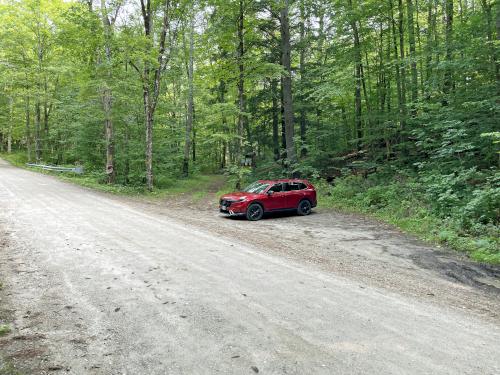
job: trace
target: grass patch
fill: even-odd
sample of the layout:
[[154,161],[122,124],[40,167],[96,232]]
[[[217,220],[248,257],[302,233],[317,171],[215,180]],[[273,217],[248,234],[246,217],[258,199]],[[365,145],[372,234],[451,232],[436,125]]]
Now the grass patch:
[[200,201],[207,196],[208,192],[206,191],[198,191],[192,194],[192,199],[195,203],[196,202]]
[[194,175],[182,179],[173,177],[169,178],[165,177],[159,177],[157,187],[151,192],[146,194],[150,196],[159,198],[184,194],[191,194],[194,198],[201,199],[210,191],[210,187],[218,182],[221,177],[220,175]]
[[27,168],[26,163],[28,162],[27,157],[25,153],[17,152],[10,153],[3,152],[5,153],[0,153],[0,157],[5,160],[6,160],[10,163],[18,167]]
[[0,337],[9,334],[11,331],[11,329],[9,325],[4,324],[0,324]]
[[18,370],[15,368],[13,364],[5,360],[1,360],[1,357],[0,359],[0,375],[21,375],[22,373]]

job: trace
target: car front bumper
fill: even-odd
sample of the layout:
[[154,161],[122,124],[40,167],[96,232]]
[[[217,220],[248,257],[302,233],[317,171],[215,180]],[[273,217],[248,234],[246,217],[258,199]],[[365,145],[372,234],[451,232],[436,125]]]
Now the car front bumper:
[[227,214],[231,216],[240,216],[245,215],[246,211],[246,205],[244,204],[234,202],[228,207],[220,205],[219,204],[219,209],[221,213]]

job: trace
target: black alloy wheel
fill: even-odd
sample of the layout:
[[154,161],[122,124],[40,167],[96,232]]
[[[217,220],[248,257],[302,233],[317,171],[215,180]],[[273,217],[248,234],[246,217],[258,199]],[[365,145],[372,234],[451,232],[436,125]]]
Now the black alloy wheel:
[[255,221],[259,220],[263,217],[264,211],[262,206],[261,205],[257,203],[253,203],[248,206],[246,214],[247,219],[251,221]]
[[301,200],[299,204],[297,209],[297,213],[302,216],[305,216],[310,214],[312,209],[312,206],[309,200]]

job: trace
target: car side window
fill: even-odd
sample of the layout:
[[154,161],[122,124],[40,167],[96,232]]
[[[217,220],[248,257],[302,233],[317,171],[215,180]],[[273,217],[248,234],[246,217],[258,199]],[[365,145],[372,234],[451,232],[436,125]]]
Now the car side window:
[[289,183],[285,184],[285,191],[294,191],[306,189],[308,187],[304,184],[299,182],[292,182],[294,183]]
[[278,184],[276,184],[272,186],[269,190],[269,191],[278,192],[282,192],[283,190],[282,184],[280,183]]

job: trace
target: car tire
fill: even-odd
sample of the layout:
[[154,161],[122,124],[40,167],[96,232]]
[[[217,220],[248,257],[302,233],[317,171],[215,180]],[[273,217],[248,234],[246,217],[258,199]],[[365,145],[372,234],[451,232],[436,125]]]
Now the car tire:
[[248,206],[246,213],[246,216],[249,221],[255,221],[259,220],[263,217],[264,213],[264,209],[263,208],[260,204],[257,203],[253,203]]
[[297,209],[297,214],[303,216],[309,215],[311,213],[312,207],[311,203],[309,200],[305,199],[301,201],[300,201],[298,206]]

